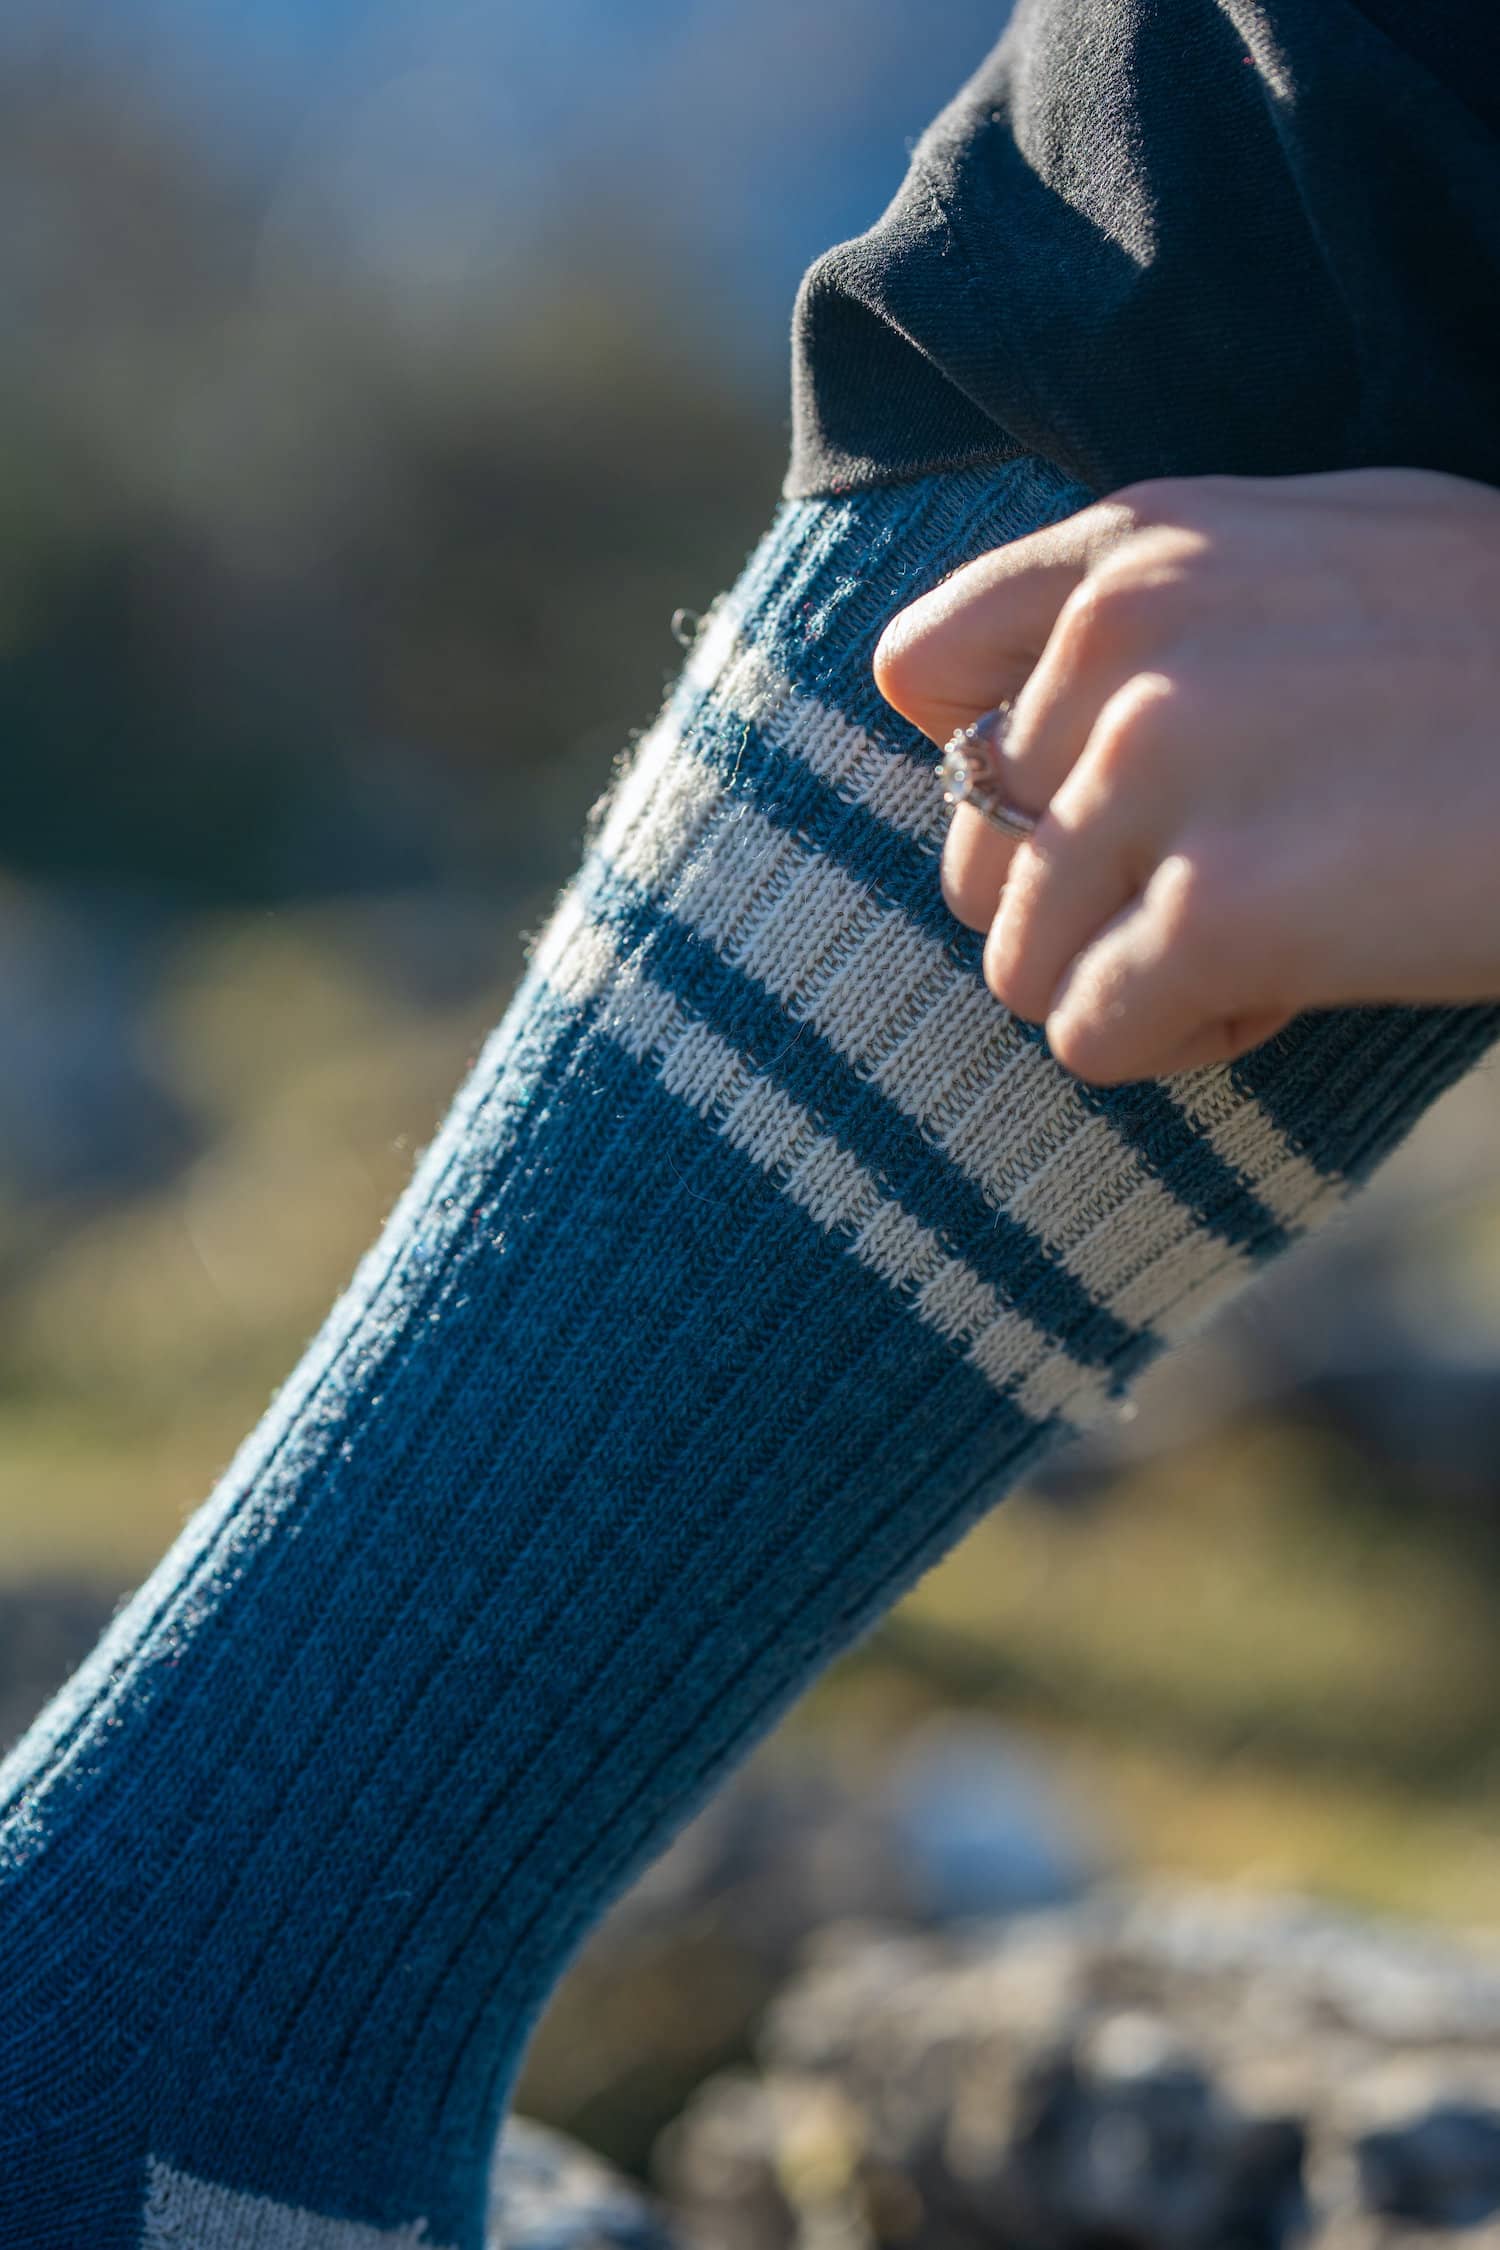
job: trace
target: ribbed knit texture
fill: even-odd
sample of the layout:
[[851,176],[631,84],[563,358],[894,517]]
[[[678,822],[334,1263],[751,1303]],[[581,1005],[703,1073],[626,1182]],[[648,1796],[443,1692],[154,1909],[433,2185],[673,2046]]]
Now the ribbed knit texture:
[[1154,1352],[1342,1196],[1500,1029],[1496,1011],[1366,1011],[1304,1019],[1238,1067],[1104,1094],[1072,1082],[982,988],[978,941],[948,918],[935,874],[943,817],[931,748],[887,712],[869,680],[873,641],[894,610],[971,555],[1085,502],[1056,472],[1028,463],[789,507],[702,633],[664,715],[643,741],[508,1013],[376,1249],[226,1482],[0,1775],[0,2244],[7,2250],[376,2250],[387,2243],[477,2250],[491,2142],[529,2027],[587,1928],[802,1689],[1058,1437],[1095,1414]]

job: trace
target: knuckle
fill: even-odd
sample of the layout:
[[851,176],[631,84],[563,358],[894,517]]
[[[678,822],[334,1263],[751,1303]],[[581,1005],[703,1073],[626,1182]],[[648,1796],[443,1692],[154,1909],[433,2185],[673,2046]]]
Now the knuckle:
[[1174,855],[1161,863],[1151,883],[1151,909],[1161,946],[1175,961],[1178,978],[1195,986],[1211,973],[1223,942],[1223,900],[1199,859]]
[[1137,674],[1112,696],[1102,710],[1089,739],[1089,756],[1097,777],[1111,796],[1130,789],[1137,780],[1150,781],[1174,769],[1183,756],[1191,752],[1193,729],[1182,692],[1169,680],[1158,674]]
[[1029,836],[1015,848],[1009,871],[1006,888],[1012,911],[1033,912],[1047,887],[1060,878],[1064,882],[1082,855],[1085,843],[1079,829],[1059,816],[1055,799]]
[[1192,517],[1199,504],[1206,480],[1167,476],[1158,478],[1138,480],[1112,496],[1113,502],[1127,512],[1133,525],[1141,529],[1179,523]]
[[985,948],[983,958],[983,975],[986,986],[995,999],[1015,1013],[1021,1013],[1019,1006],[1018,960],[1014,949],[1008,944],[1001,945],[993,935]]
[[1110,494],[1110,506],[1119,512],[1132,529],[1144,528],[1160,520],[1164,504],[1169,501],[1173,488],[1173,479],[1138,479]]
[[1069,595],[1059,616],[1058,629],[1063,638],[1064,652],[1080,663],[1095,660],[1117,661],[1139,652],[1149,643],[1160,615],[1160,591],[1139,573],[1133,556],[1114,556],[1083,580]]
[[1112,802],[1126,795],[1139,772],[1142,762],[1139,739],[1133,727],[1107,716],[1097,724],[1089,746],[1089,755],[1093,778]]
[[1152,888],[1159,888],[1155,903],[1163,939],[1177,957],[1181,971],[1195,983],[1218,975],[1226,961],[1239,958],[1255,944],[1264,918],[1258,907],[1256,875],[1232,850],[1219,846],[1176,855],[1163,863]]
[[1012,980],[1010,965],[996,960],[992,953],[987,952],[984,959],[983,970],[984,983],[994,999],[1013,1014],[1024,1015],[1019,995]]
[[1036,1024],[1044,1021],[1051,992],[1038,984],[1034,976],[1030,977],[1018,969],[997,978],[998,989],[992,986],[996,996],[1012,1015],[1025,1022]]
[[1164,942],[1191,954],[1213,937],[1222,902],[1202,857],[1176,854],[1163,862],[1154,880],[1152,904]]
[[930,687],[931,666],[920,621],[911,619],[909,612],[901,612],[882,632],[873,656],[872,669],[875,685],[885,700],[900,710],[920,700]]
[[[998,922],[985,949],[983,964],[984,980],[993,997],[1012,1013],[1026,1020],[1034,1020],[1042,1010],[1038,1009],[1034,974],[1028,974],[1029,952],[1024,926],[1017,928],[1018,917],[1007,915],[1002,922]],[[1046,996],[1041,995],[1043,1010]]]
[[871,658],[871,673],[875,686],[886,701],[925,732],[948,731],[959,722],[954,701],[956,670],[961,676],[965,657],[961,639],[956,647],[952,615],[926,595],[909,604],[885,625]]
[[1118,1083],[1121,1076],[1111,1027],[1083,1014],[1069,1015],[1047,1021],[1047,1043],[1053,1057],[1068,1074],[1085,1082],[1102,1085]]
[[989,928],[996,906],[995,883],[982,881],[972,867],[953,867],[949,854],[944,854],[939,873],[941,893],[949,912],[966,928],[977,933]]

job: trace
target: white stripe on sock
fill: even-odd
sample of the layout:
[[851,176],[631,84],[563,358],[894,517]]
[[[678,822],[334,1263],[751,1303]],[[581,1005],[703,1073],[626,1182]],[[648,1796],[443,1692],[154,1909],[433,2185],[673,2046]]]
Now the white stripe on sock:
[[931,842],[941,839],[947,820],[935,759],[916,759],[876,744],[858,725],[787,679],[766,655],[751,644],[741,643],[718,679],[717,694],[736,713],[754,721],[773,745],[794,754],[847,801],[862,805],[896,829]]
[[685,688],[689,694],[702,694],[714,688],[726,666],[732,661],[740,647],[744,607],[737,589],[732,589],[718,597],[701,620],[682,670],[674,698]]
[[[796,755],[848,801],[860,803],[902,832],[930,841],[941,839],[947,820],[935,764],[880,747],[840,713],[792,684],[765,654],[742,641],[726,656],[723,644],[737,621],[727,612],[719,621],[718,694],[725,702],[760,725],[770,741]],[[1296,1228],[1310,1226],[1344,1196],[1342,1184],[1330,1181],[1294,1149],[1261,1104],[1231,1086],[1221,1070],[1196,1072],[1167,1085],[1219,1156],[1240,1171],[1273,1215]]]
[[1309,1226],[1346,1197],[1345,1183],[1330,1179],[1293,1148],[1263,1108],[1237,1090],[1225,1070],[1203,1069],[1169,1082],[1170,1093],[1220,1156],[1254,1181],[1257,1196],[1279,1220],[1299,1228]]
[[630,961],[620,959],[606,928],[589,921],[575,898],[568,907],[569,936],[557,946],[547,977],[551,988],[574,1005],[598,998],[606,1031],[755,1164],[824,1229],[845,1234],[849,1251],[894,1287],[909,1293],[916,1315],[964,1352],[976,1369],[1038,1419],[1059,1412],[1080,1423],[1105,1407],[1106,1393],[1099,1373],[1072,1360],[1059,1342],[1003,1303],[995,1289],[952,1253],[768,1075]]
[[722,785],[709,769],[683,756],[679,721],[669,707],[642,738],[605,808],[595,847],[612,864],[627,866],[636,880],[654,889],[665,882],[692,845],[708,816],[723,801]]
[[[796,1021],[810,1021],[859,1072],[881,1088],[996,1206],[1031,1228],[1093,1297],[1128,1322],[1172,1336],[1195,1324],[1252,1270],[1249,1257],[1209,1232],[1051,1061],[929,935],[830,860],[725,791],[720,777],[682,744],[679,693],[643,740],[609,803],[596,850],[608,866],[657,895],[727,961],[756,977]],[[683,677],[698,697],[710,692],[743,722],[752,720],[844,796],[912,835],[940,834],[944,818],[934,768],[876,746],[857,726],[791,684],[764,655],[738,638],[739,616],[725,601],[700,631]],[[1216,1072],[1199,1072],[1166,1085],[1213,1150],[1242,1174],[1283,1224],[1310,1225],[1341,1193],[1292,1149],[1267,1113]],[[673,1064],[673,1088],[699,1107],[723,1057],[690,1043]],[[582,918],[570,892],[541,941],[534,967],[549,983]],[[654,986],[635,1005],[670,1004]]]
[[333,2219],[189,2175],[154,2157],[148,2161],[148,2182],[140,2250],[438,2250],[423,2219],[392,2229]]
[[1251,1271],[1248,1257],[1206,1230],[1047,1056],[940,945],[839,867],[748,807],[734,805],[707,822],[667,901],[672,913],[775,996],[794,1023],[806,1020],[862,1075],[881,1088],[984,1194],[1051,1247],[1094,1299],[1136,1323],[1174,1332],[1173,1309],[1190,1303],[1197,1318],[1211,1290],[1210,1263],[1225,1293]]

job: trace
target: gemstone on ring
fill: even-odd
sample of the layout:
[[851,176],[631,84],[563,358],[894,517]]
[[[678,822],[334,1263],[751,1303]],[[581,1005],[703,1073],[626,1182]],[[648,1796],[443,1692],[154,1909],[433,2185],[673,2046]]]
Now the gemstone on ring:
[[1035,832],[1039,817],[1010,802],[1000,784],[1000,763],[1010,722],[1010,706],[1000,705],[986,712],[968,726],[956,730],[944,748],[938,770],[944,785],[944,800],[951,808],[966,803],[1003,832],[1022,839]]

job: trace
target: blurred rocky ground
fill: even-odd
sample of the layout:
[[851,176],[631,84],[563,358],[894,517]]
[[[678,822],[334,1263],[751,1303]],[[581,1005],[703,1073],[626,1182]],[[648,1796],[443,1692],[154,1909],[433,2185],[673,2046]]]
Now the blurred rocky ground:
[[[497,2156],[493,2250],[603,2243],[708,2250],[1287,2250],[1388,2250],[1452,2240],[1488,2250],[1500,2240],[1500,1946],[1277,1896],[1100,1878],[1099,1837],[1082,1844],[1076,1811],[997,1730],[963,1726],[909,1745],[880,1790],[855,1796],[806,1766],[752,1768],[688,1833],[593,1941],[577,1992],[549,2029],[610,2073],[610,2023],[626,2026],[638,2067],[670,2013],[677,2061],[692,2079],[718,2044],[738,2044],[737,2061],[699,2077],[641,2164],[654,2187],[636,2187],[565,2137],[517,2122]],[[521,2101],[546,2091],[534,2057]]]
[[763,2021],[755,2069],[709,2080],[663,2138],[659,2173],[690,2239],[732,2250],[780,2250],[825,2243],[1009,2250],[1277,2250],[1299,2240],[1371,2249],[1462,2229],[1489,2244],[1500,2234],[1500,1955],[1299,1904],[1151,1887],[1096,1896],[1073,1908],[934,1935],[838,1926],[821,1934]]

